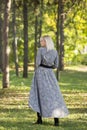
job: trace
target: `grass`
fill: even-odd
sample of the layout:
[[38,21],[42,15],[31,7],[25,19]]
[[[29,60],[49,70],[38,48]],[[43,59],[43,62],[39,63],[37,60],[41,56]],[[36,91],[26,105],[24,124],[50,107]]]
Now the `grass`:
[[[28,100],[31,83],[33,74],[33,71],[29,72],[29,77],[26,79],[22,78],[22,74],[21,72],[19,78],[15,75],[14,71],[11,71],[10,74],[10,87],[7,89],[2,89],[1,86],[1,79],[0,82],[0,130],[58,130],[86,130],[87,128],[87,70],[84,71],[84,66],[80,67],[73,66],[71,67],[66,67],[66,69],[62,72],[60,74],[60,82],[59,80],[60,88],[61,90],[68,108],[70,113],[68,117],[60,119],[60,126],[58,127],[53,126],[53,119],[44,118],[43,121],[43,125],[37,125],[31,124],[36,121],[36,113],[29,108],[28,107]],[[2,75],[0,75],[0,80],[2,77]]]

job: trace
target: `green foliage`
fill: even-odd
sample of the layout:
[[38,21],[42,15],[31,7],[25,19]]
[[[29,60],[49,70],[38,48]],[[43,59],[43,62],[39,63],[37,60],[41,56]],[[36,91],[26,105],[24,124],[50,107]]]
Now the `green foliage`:
[[72,61],[74,64],[78,64],[79,63],[80,64],[87,65],[87,54],[79,54],[75,56],[74,56]]
[[[87,118],[86,114],[87,104],[86,105],[87,97],[86,95],[87,91],[87,67],[85,66],[73,66],[66,68],[65,71],[64,71],[60,73],[60,77],[61,77],[59,82],[60,86],[60,88],[64,97],[66,103],[69,110],[70,114],[68,117],[60,119],[60,126],[58,127],[53,126],[54,123],[52,117],[51,119],[47,118],[43,118],[43,125],[35,125],[32,123],[36,121],[36,113],[28,107],[28,103],[29,95],[30,88],[33,75],[33,71],[29,73],[29,77],[27,79],[23,79],[22,77],[22,73],[20,71],[20,76],[18,77],[17,78],[13,70],[10,73],[10,88],[6,89],[2,89],[1,86],[1,80],[0,81],[0,117],[1,115],[0,122],[0,130],[26,130],[30,129],[35,130],[58,130],[74,130],[72,129],[79,130],[86,130],[87,126]],[[84,68],[86,68],[85,72],[84,73]],[[1,76],[0,74],[0,80],[1,78]]]
[[87,54],[83,54],[85,55],[82,55],[82,59],[81,63],[84,65],[87,65]]
[[[84,46],[87,44],[87,21],[87,13],[86,15],[87,9],[87,0],[78,1],[74,1],[66,0],[68,1],[64,1],[64,15],[65,19],[64,24],[64,38],[65,36],[64,42],[65,54],[64,61],[65,59],[65,64],[69,64],[73,62],[73,61],[77,59],[76,53],[78,53],[82,51]],[[37,0],[37,1],[32,0],[34,1],[28,1],[28,33],[29,57],[29,62],[33,62],[34,60],[34,45],[36,44],[35,41],[35,21],[36,15],[38,18],[38,26],[40,26],[40,20],[42,20],[42,35],[49,35],[52,37],[56,47],[56,35],[57,27],[56,29],[57,17],[57,1],[54,2],[54,0],[44,0],[43,3],[43,8],[41,8],[41,1]],[[23,42],[24,44],[23,35],[23,8],[22,3],[21,1],[17,2],[16,0],[16,37],[18,37],[18,50],[19,62],[19,66],[23,61]],[[13,55],[12,46],[13,38],[12,40],[13,35],[12,28],[12,21],[11,23],[12,18],[12,14],[11,13],[10,24],[10,35],[9,39],[11,51],[10,56],[10,62],[13,62],[14,58]],[[41,18],[40,13],[42,10],[42,16]]]
[[86,46],[87,42],[87,26],[86,21],[87,17],[86,12],[87,2],[86,0],[86,4],[84,0],[82,2],[81,1],[77,7],[77,4],[74,4],[74,5],[68,13],[67,11],[67,16],[65,22],[64,35],[65,33],[65,45],[64,43],[65,47],[65,63],[71,63],[76,60],[77,60],[77,64],[78,63],[77,56],[78,58],[77,54],[78,56],[80,52],[80,55],[82,50],[83,50],[84,46]]

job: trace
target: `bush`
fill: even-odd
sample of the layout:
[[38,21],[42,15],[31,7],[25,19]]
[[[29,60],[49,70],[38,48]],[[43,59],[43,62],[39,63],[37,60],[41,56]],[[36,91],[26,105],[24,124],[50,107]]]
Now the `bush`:
[[83,53],[82,58],[81,64],[86,65],[87,65],[87,54],[84,54]]
[[87,65],[87,54],[79,54],[75,56],[74,57],[72,61],[74,64],[78,64]]

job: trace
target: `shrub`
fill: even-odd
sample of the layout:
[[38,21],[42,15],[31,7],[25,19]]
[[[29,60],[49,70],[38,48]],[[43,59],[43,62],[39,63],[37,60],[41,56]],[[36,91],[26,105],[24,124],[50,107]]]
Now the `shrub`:
[[79,54],[75,56],[74,56],[72,60],[72,63],[76,64],[80,64],[87,65],[87,54]]

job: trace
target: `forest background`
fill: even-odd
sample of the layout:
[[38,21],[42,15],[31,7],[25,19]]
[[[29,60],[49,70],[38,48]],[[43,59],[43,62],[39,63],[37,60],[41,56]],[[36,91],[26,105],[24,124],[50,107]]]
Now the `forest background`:
[[[50,35],[55,43],[55,47],[58,51],[59,55],[59,67],[57,73],[57,79],[58,77],[59,70],[63,70],[65,65],[78,64],[82,64],[87,65],[87,14],[86,16],[87,8],[87,0],[34,0],[11,0],[13,1],[7,0],[0,0],[1,4],[0,5],[0,12],[1,10],[0,17],[0,69],[3,73],[3,87],[7,87],[9,83],[7,83],[9,78],[9,64],[11,69],[11,67],[14,67],[15,69],[17,77],[19,74],[19,68],[23,68],[23,77],[28,77],[28,66],[32,66],[35,63],[37,50],[40,45],[40,37],[43,35]],[[5,80],[7,80],[6,83],[5,82],[4,84]]]
[[[0,0],[0,130],[26,130],[30,129],[35,130],[58,130],[56,129],[63,130],[87,130],[87,0]],[[30,91],[35,67],[37,50],[40,46],[40,37],[44,35],[50,35],[54,41],[55,47],[59,54],[59,66],[57,70],[58,71],[54,70],[59,83],[60,89],[70,113],[68,117],[60,119],[60,123],[59,127],[53,126],[53,119],[43,119],[43,125],[33,125],[32,122],[36,121],[36,113],[28,107],[29,93]]]

